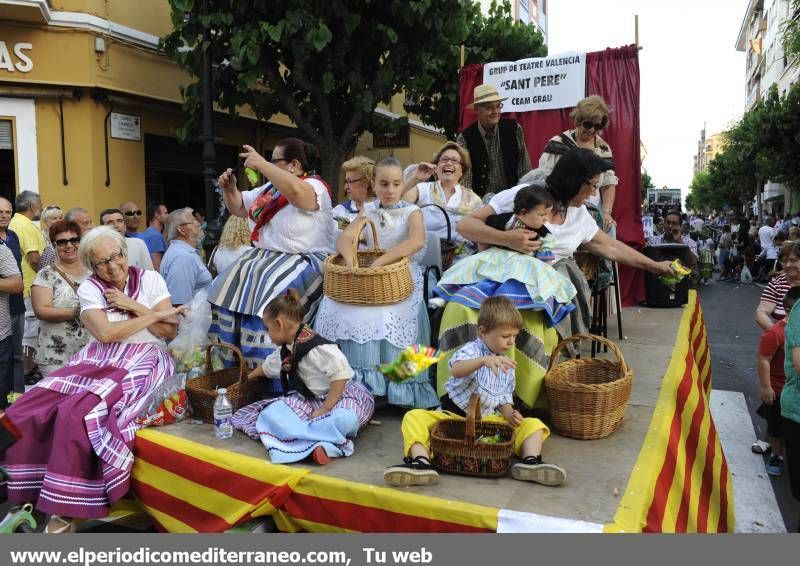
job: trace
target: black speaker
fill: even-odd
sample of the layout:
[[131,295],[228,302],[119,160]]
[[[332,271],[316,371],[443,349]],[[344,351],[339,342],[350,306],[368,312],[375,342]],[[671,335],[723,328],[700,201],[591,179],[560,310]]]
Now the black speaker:
[[[647,271],[646,275],[645,302],[649,307],[680,307],[688,302],[689,277],[687,276],[677,284],[674,290],[669,288],[659,280],[659,276]],[[646,247],[643,254],[655,261],[671,261],[678,258],[683,265],[688,265],[693,263],[691,252],[688,246],[683,244],[661,244]]]

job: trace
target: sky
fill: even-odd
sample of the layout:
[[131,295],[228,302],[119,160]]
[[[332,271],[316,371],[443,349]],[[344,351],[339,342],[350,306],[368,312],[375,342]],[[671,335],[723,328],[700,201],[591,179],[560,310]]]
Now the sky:
[[745,53],[736,51],[735,44],[747,6],[747,0],[674,0],[667,2],[652,0],[610,0],[605,2],[582,0],[548,0],[549,51],[551,55],[567,51],[596,51],[635,43],[634,15],[639,14],[640,75],[641,87],[641,139],[647,152],[642,164],[657,186],[681,188],[685,197],[692,178],[693,159],[704,122],[707,135],[723,131],[742,116],[745,99]]

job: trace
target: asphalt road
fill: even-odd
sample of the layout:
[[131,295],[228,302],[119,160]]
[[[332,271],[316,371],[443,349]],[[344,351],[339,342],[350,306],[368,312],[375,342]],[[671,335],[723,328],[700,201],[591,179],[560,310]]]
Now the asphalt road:
[[[757,437],[766,439],[766,422],[754,412],[761,403],[758,382],[755,367],[757,346],[762,332],[753,319],[762,289],[756,285],[745,286],[715,281],[709,285],[701,287],[699,293],[708,333],[712,359],[712,386],[716,389],[742,392],[746,399]],[[770,477],[785,524],[789,532],[797,531],[800,518],[800,503],[792,497],[786,472],[781,478]]]

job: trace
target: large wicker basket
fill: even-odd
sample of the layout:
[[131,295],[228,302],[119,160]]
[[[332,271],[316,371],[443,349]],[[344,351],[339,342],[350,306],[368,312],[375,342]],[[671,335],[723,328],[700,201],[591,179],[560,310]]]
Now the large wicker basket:
[[[480,401],[477,394],[471,397],[468,408],[466,420],[460,419],[446,419],[438,422],[431,431],[431,451],[435,467],[441,471],[457,474],[487,477],[498,477],[506,474],[510,466],[510,461],[513,454],[513,439],[514,429],[508,424],[481,421]],[[482,437],[492,437],[499,434],[502,441],[495,443],[486,443],[476,440]]]
[[[408,258],[402,258],[388,265],[380,267],[369,267],[374,260],[385,253],[379,246],[379,241],[374,224],[369,220],[363,220],[359,229],[359,237],[354,239],[353,254],[358,260],[358,267],[345,266],[343,257],[339,254],[329,256],[324,263],[324,277],[323,286],[324,294],[332,299],[342,303],[358,305],[382,305],[399,303],[409,297],[413,290],[413,285]],[[358,250],[360,235],[368,223],[371,228],[374,248],[370,250]]]
[[452,265],[456,255],[456,251],[458,247],[458,243],[452,239],[452,232],[451,221],[445,209],[439,205],[432,203],[420,206],[421,209],[428,207],[434,207],[440,210],[445,219],[447,228],[447,239],[440,239],[440,244],[442,264],[442,271],[448,270]]
[[[242,352],[234,346],[223,343],[214,343],[208,345],[206,349],[205,374],[196,378],[187,381],[186,390],[192,409],[194,418],[198,418],[208,423],[214,423],[213,409],[217,396],[217,389],[223,387],[227,389],[227,396],[232,406],[234,412],[247,405],[264,397],[266,392],[266,380],[262,378],[247,379],[247,371]],[[216,370],[212,370],[211,355],[212,348],[226,348],[232,350],[237,356],[239,360],[239,367]]]
[[[632,371],[626,364],[618,346],[604,337],[593,335],[575,335],[560,342],[552,353],[549,368],[544,380],[553,425],[562,436],[585,440],[604,438],[620,428],[632,389]],[[560,352],[569,344],[581,340],[592,340],[606,346],[618,360],[594,359],[569,359],[557,363]]]

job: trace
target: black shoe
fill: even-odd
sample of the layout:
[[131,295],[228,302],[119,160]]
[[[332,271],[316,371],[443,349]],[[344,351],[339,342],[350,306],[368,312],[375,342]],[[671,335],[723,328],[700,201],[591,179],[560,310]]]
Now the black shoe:
[[390,485],[401,487],[416,485],[434,485],[438,483],[439,475],[429,459],[423,456],[418,456],[414,458],[406,457],[403,464],[386,468],[384,475],[384,481]]
[[566,473],[564,469],[556,465],[543,463],[541,456],[528,456],[521,461],[513,465],[511,469],[511,474],[514,479],[524,481],[529,481],[548,486],[555,486],[562,485],[566,480]]
[[24,381],[25,385],[34,385],[40,381],[44,377],[38,369],[24,376]]

